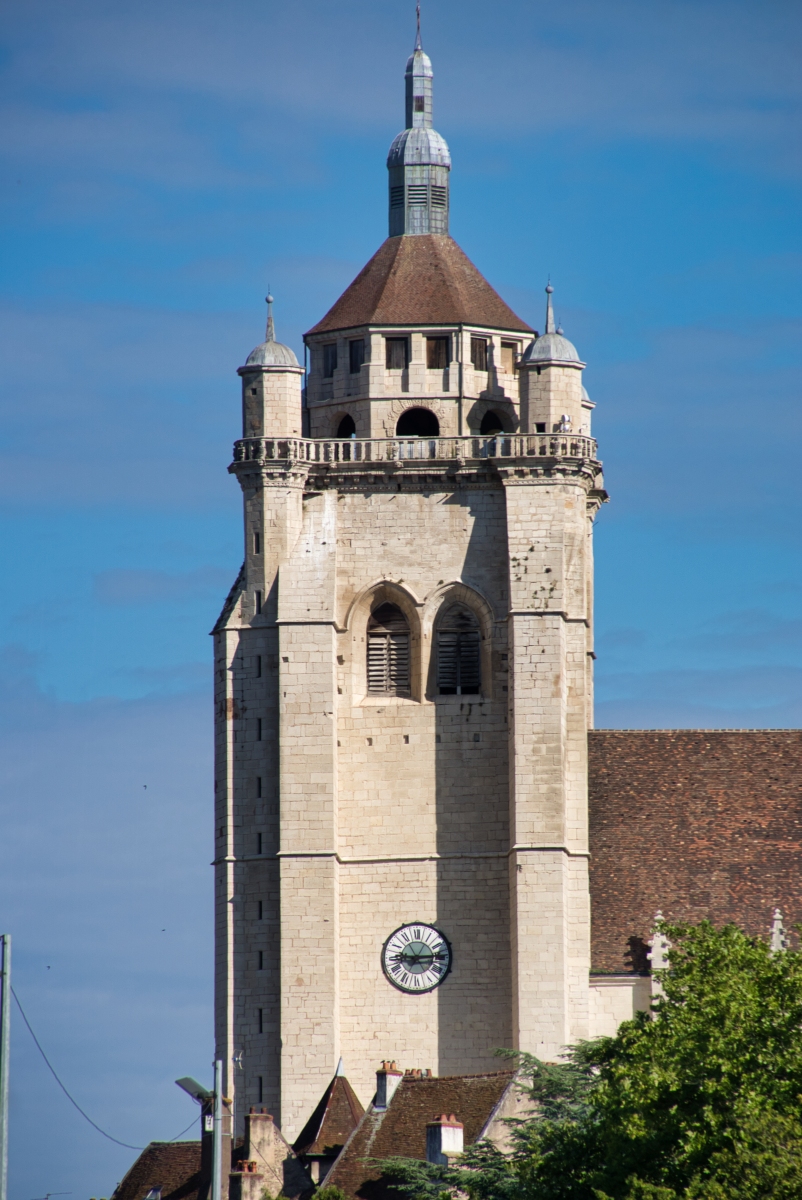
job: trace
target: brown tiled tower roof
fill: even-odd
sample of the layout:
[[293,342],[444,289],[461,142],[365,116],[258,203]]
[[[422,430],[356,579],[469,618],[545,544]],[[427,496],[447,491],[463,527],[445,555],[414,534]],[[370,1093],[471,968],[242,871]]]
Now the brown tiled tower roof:
[[337,1074],[333,1078],[315,1110],[292,1147],[295,1153],[300,1156],[330,1155],[341,1148],[358,1125],[364,1113],[364,1109],[345,1076]]
[[368,1110],[326,1179],[326,1184],[341,1188],[349,1197],[358,1197],[362,1200],[388,1200],[397,1194],[382,1177],[380,1165],[374,1161],[396,1156],[426,1160],[426,1125],[443,1113],[453,1113],[464,1126],[464,1143],[466,1147],[476,1141],[516,1076],[513,1071],[448,1077],[404,1076],[386,1110]]
[[644,955],[653,917],[659,908],[667,920],[698,922],[706,918],[718,926],[732,921],[752,935],[768,936],[774,906],[782,909],[786,931],[802,920],[802,730],[678,730],[634,731],[595,730],[589,733],[590,882],[593,970],[608,972],[644,971],[649,965]]
[[388,238],[325,316],[308,333],[315,334],[366,325],[444,325],[465,324],[532,334],[531,328],[510,309],[450,236],[441,234],[399,236]]

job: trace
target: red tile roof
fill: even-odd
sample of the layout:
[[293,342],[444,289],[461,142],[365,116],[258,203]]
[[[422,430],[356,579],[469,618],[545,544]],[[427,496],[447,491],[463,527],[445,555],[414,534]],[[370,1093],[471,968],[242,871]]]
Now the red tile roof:
[[326,1186],[339,1186],[347,1195],[365,1200],[378,1200],[395,1195],[381,1176],[380,1166],[365,1160],[402,1156],[426,1161],[426,1125],[444,1113],[453,1114],[464,1126],[464,1145],[469,1145],[477,1139],[515,1077],[513,1070],[495,1073],[437,1078],[405,1075],[386,1110],[378,1111],[369,1109],[326,1178]]
[[364,1115],[364,1109],[347,1079],[341,1075],[335,1075],[315,1110],[292,1147],[296,1155],[331,1155],[341,1149]]
[[112,1200],[143,1200],[152,1188],[161,1188],[161,1200],[196,1200],[201,1190],[205,1193],[209,1188],[201,1188],[201,1141],[187,1141],[170,1143],[162,1142],[152,1142],[144,1149],[113,1193]]
[[452,238],[446,235],[401,235],[388,238],[326,315],[308,333],[315,334],[366,325],[450,325],[465,324],[531,334],[531,328],[515,314],[484,278]]
[[645,946],[655,912],[660,909],[668,920],[734,922],[751,934],[767,937],[774,907],[781,907],[787,931],[802,919],[802,730],[709,731],[699,730],[624,731],[598,730],[589,733],[590,872],[593,970],[612,972],[646,969]]

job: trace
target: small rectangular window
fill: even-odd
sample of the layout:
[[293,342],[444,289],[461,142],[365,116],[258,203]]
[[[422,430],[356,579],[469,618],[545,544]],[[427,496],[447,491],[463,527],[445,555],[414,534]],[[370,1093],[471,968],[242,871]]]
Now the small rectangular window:
[[257,832],[257,855],[262,855],[262,834]]
[[403,185],[395,185],[390,187],[390,208],[398,208],[403,207],[404,201],[404,189]]
[[258,1103],[260,1104],[264,1101],[263,1088],[263,1077],[259,1075],[257,1083]]
[[487,340],[483,338],[471,337],[471,361],[474,368],[479,371],[486,371],[488,358],[487,349]]
[[262,656],[258,655],[256,658],[256,677],[261,677],[262,673]]
[[546,433],[546,422],[537,422],[535,426],[535,431],[538,433]]
[[514,374],[516,365],[516,355],[518,347],[516,343],[502,341],[501,346],[501,371],[508,374]]
[[323,372],[324,378],[331,378],[337,367],[337,342],[327,344],[323,346]]
[[263,920],[263,901],[259,900],[258,903],[258,920]]
[[256,793],[258,798],[262,798],[262,777],[256,777]]
[[259,1008],[257,1011],[258,1015],[258,1033],[264,1033],[263,1024],[263,1009]]
[[449,337],[427,337],[426,341],[427,345],[427,367],[430,369],[441,369],[448,367],[449,355]]
[[257,740],[260,741],[262,740],[262,733],[263,727],[262,718],[257,718]]
[[349,369],[351,374],[358,374],[365,360],[365,340],[361,338],[349,341]]
[[262,591],[255,591],[255,610],[256,614],[261,613],[262,609]]
[[406,369],[408,365],[408,338],[391,338],[389,337],[385,339],[386,347],[386,368],[391,370]]
[[425,112],[425,95],[414,95],[414,112]]
[[253,531],[253,551],[256,555],[261,553],[261,537],[259,531]]
[[263,971],[264,967],[264,953],[261,949],[258,953],[258,969]]

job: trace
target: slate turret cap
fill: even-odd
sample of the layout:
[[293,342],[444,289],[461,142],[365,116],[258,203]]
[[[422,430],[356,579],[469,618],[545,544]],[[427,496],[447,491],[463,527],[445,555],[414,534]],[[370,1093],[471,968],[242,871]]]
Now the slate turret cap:
[[300,367],[297,358],[291,348],[275,340],[274,322],[272,313],[273,297],[269,293],[266,299],[268,309],[266,336],[265,341],[255,348],[249,355],[244,367]]
[[564,336],[561,328],[556,328],[555,324],[551,297],[554,290],[550,282],[546,285],[547,303],[545,333],[531,342],[524,352],[521,361],[522,365],[536,365],[547,362],[552,363],[568,363],[584,366],[574,345]]

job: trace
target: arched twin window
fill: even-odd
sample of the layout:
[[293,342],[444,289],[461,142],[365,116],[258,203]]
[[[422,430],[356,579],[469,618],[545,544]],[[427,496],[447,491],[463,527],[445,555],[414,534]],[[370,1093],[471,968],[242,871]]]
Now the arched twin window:
[[463,605],[450,606],[438,623],[436,636],[437,658],[437,675],[438,691],[442,695],[478,694],[481,686],[481,638],[478,620],[472,611]]
[[367,626],[367,680],[369,693],[410,696],[410,632],[407,620],[400,608],[390,603],[383,603],[372,612]]

